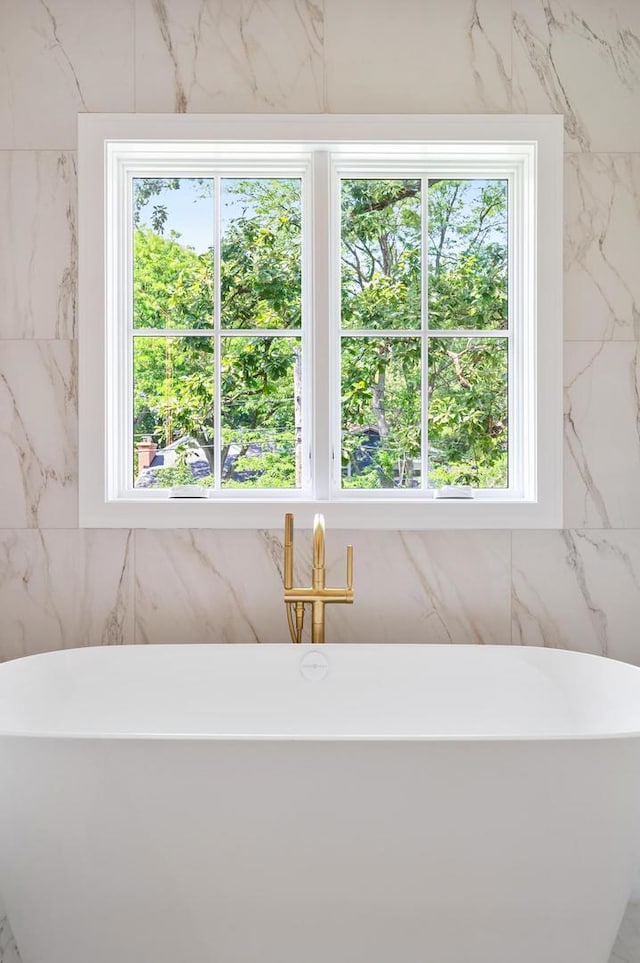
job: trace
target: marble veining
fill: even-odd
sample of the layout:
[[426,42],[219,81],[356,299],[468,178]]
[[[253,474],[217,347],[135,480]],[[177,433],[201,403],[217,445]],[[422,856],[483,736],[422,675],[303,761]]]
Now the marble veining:
[[[284,624],[280,628],[279,607],[272,600],[277,599],[281,584],[271,556],[256,532],[221,533],[207,530],[153,531],[137,530],[136,534],[136,642],[173,642],[178,638],[188,642],[261,641],[280,641],[283,637]],[[245,577],[250,564],[251,580]],[[265,605],[267,597],[272,603]]]
[[0,341],[0,487],[3,496],[0,502],[0,527],[56,527],[77,525],[77,355],[75,343],[66,341]]
[[50,6],[43,0],[39,0],[40,6],[44,14],[44,19],[46,23],[45,32],[48,26],[48,31],[50,35],[49,48],[55,50],[63,64],[65,65],[70,76],[74,87],[82,110],[86,112],[89,108],[85,100],[77,73],[67,50],[62,40],[56,18]]
[[565,344],[565,452],[564,481],[565,523],[566,527],[623,528],[640,528],[640,501],[637,497],[640,475],[640,363],[638,342],[569,342]]
[[[327,609],[327,637],[335,641],[391,641],[399,639],[450,642],[510,642],[509,577],[509,533],[374,533],[340,531],[327,533],[327,584],[344,584],[344,546],[349,542],[354,543],[356,604],[340,614]],[[269,532],[136,531],[136,641],[141,642],[171,642],[179,638],[191,641],[287,641],[287,628],[282,596],[282,534]],[[295,581],[301,585],[310,583],[311,536],[307,530],[295,532]],[[390,593],[388,589],[401,572],[402,590]],[[244,574],[250,559],[251,580]]]
[[357,601],[345,611],[338,607],[327,609],[327,637],[339,641],[425,641],[455,643],[508,643],[510,639],[510,615],[508,594],[510,550],[510,535],[504,532],[385,532],[342,531],[330,534],[332,547],[328,556],[328,577],[333,585],[344,583],[344,546],[348,541],[354,544],[354,586]]
[[133,83],[134,17],[133,0],[83,0],[82,4],[74,0],[10,0],[0,5],[0,148],[66,150],[76,147],[77,113],[85,111],[131,111],[133,107]]
[[327,109],[331,112],[423,112],[506,111],[510,109],[511,42],[509,5],[499,0],[466,0],[445,4],[437,0],[396,0],[392,8],[386,0],[325,0],[325,53],[327,88]]
[[8,919],[2,912],[2,908],[0,906],[0,963],[21,963],[16,943],[11,930]]
[[55,649],[95,644],[100,645],[119,644],[133,641],[133,535],[127,530],[42,530],[0,530],[0,610],[2,614],[2,659],[8,659]]
[[324,23],[322,0],[160,0],[136,0],[136,110],[202,111],[267,110],[320,111],[324,105],[323,29]]
[[[151,0],[153,12],[157,22],[160,34],[172,67],[175,92],[174,111],[181,113],[187,111],[187,98],[181,76],[178,61],[171,34],[166,3],[162,0]],[[201,14],[198,18],[196,36],[193,41],[195,46],[197,42],[196,38],[199,33],[201,25]]]
[[609,963],[637,963],[640,959],[640,903],[632,902],[628,906],[619,931],[616,942],[611,955]]
[[[504,109],[502,95],[505,94],[509,103],[511,94],[511,68],[510,45],[508,53],[502,42],[495,36],[493,29],[497,19],[495,6],[482,0],[473,0],[468,33],[469,59],[476,89],[481,102],[487,106],[492,105],[497,109]],[[493,90],[492,84],[487,82],[489,77],[498,82]],[[501,93],[497,102],[495,93],[496,88]]]
[[34,338],[49,339],[72,339],[75,334],[78,252],[77,225],[77,164],[75,154],[68,152],[40,151],[7,151],[0,154],[0,288],[3,294],[0,304],[0,339]]
[[564,114],[567,146],[569,150],[594,151],[637,151],[640,147],[640,128],[627,120],[637,115],[640,108],[640,6],[633,0],[618,0],[616,4],[602,3],[598,0],[513,0],[513,112],[551,112]]
[[637,251],[640,244],[640,154],[569,154],[565,166],[565,339],[570,340],[640,340],[640,276],[637,263]]
[[640,664],[636,627],[640,619],[640,531],[566,530],[542,532],[514,532],[512,547],[512,638],[513,644],[542,645],[584,651]]

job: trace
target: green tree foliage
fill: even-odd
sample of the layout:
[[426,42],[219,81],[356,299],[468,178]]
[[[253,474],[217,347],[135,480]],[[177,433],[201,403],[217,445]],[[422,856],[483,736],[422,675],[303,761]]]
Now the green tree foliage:
[[238,203],[244,201],[245,208],[226,224],[223,232],[221,250],[221,298],[222,326],[234,328],[301,328],[301,229],[300,184],[299,180],[262,179],[253,181],[228,181],[227,193]]
[[[347,487],[368,487],[411,487],[417,484],[421,459],[421,385],[420,342],[407,338],[357,337],[357,329],[406,331],[421,326],[421,210],[420,183],[409,180],[344,181],[342,200],[342,313],[344,329],[354,329],[352,336],[343,338],[342,368],[343,402],[343,484]],[[428,309],[430,330],[492,330],[507,328],[506,188],[503,182],[471,182],[442,180],[430,182],[428,201]],[[504,340],[429,338],[428,393],[429,485],[470,484],[481,488],[507,485],[507,376]],[[370,444],[373,429],[377,443]]]
[[[508,326],[507,247],[507,190],[504,181],[474,182],[446,180],[431,183],[429,190],[428,312],[430,329],[488,331],[505,330]],[[508,483],[507,449],[508,445],[507,343],[503,338],[434,338],[429,341],[429,480],[431,485],[466,484],[482,488],[505,487]]]
[[[151,434],[162,447],[184,434],[189,434],[203,445],[208,458],[212,459],[213,381],[212,377],[213,341],[207,338],[151,337],[143,336],[134,340],[134,438]],[[148,228],[138,226],[134,235],[134,325],[135,329],[183,329],[212,327],[213,261],[210,251],[200,255],[181,244],[176,237],[166,238]]]
[[421,437],[421,339],[357,336],[356,331],[419,329],[421,324],[420,187],[419,181],[346,180],[342,192],[342,256],[341,295],[343,328],[354,332],[342,340],[342,458],[344,487],[409,487],[414,484],[420,465]]
[[197,254],[189,248],[182,245],[176,235],[166,238],[148,228],[137,228],[134,235],[134,270],[133,283],[134,305],[134,327],[139,328],[207,328],[213,325],[213,259],[212,252]]
[[429,221],[428,286],[429,322],[432,329],[470,328],[475,329],[503,329],[507,327],[506,225],[506,183],[499,181],[486,182],[479,190],[473,182],[455,181],[436,181],[430,183],[428,210]]
[[[295,487],[300,473],[300,428],[295,401],[296,384],[300,376],[301,350],[298,338],[223,336],[220,347],[222,484],[231,487]],[[299,195],[292,181],[235,182],[232,189],[241,200],[250,193],[251,215],[234,218],[223,235],[221,249],[221,316],[224,329],[296,328],[300,326],[300,224]],[[215,462],[215,349],[213,339],[201,336],[136,337],[134,361],[134,438],[152,434],[160,448],[185,437],[203,451],[213,474]],[[164,220],[157,230],[137,226],[134,241],[134,324],[136,328],[202,329],[212,326],[214,295],[214,260],[212,250],[199,254],[179,242],[176,236],[163,237]],[[151,195],[146,190],[136,199],[143,205]],[[180,453],[185,459],[191,452],[186,443]],[[161,481],[168,484],[166,469]]]
[[[422,186],[415,180],[353,179],[342,183],[342,445],[343,486],[360,488],[413,487],[420,484],[423,433],[422,398],[422,267],[427,262],[429,327],[444,333],[428,338],[428,391],[429,485],[465,483],[484,488],[507,485],[507,375],[505,338],[481,336],[507,328],[506,188],[504,182],[431,181],[428,192],[428,251],[421,251]],[[221,321],[223,330],[238,333],[221,337],[220,356],[223,484],[229,487],[294,487],[300,483],[300,339],[250,336],[253,330],[301,328],[301,223],[299,181],[260,179],[226,182],[232,211],[224,226],[220,254]],[[210,337],[177,335],[171,338],[136,337],[135,372],[135,437],[151,433],[161,447],[186,437],[202,448],[213,470],[215,345]],[[156,202],[148,227],[135,222],[134,312],[136,328],[190,329],[211,327],[214,284],[212,250],[196,253],[173,234],[164,237],[166,207]],[[157,201],[163,191],[140,179],[137,209]],[[161,189],[174,189],[178,182],[165,181]],[[474,337],[455,336],[462,330],[473,331]]]

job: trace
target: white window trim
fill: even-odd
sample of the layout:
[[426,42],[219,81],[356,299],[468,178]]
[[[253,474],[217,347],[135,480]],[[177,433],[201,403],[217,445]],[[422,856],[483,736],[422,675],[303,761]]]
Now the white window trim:
[[[562,120],[561,116],[505,115],[123,115],[83,114],[79,116],[79,270],[79,401],[80,525],[84,527],[219,528],[280,528],[285,510],[295,512],[298,524],[310,526],[314,512],[322,511],[331,527],[385,529],[561,528],[562,518]],[[379,493],[367,498],[359,491],[341,492],[339,499],[314,499],[287,490],[264,497],[259,491],[181,502],[149,489],[118,496],[118,460],[106,456],[122,446],[123,417],[121,404],[130,383],[120,338],[108,322],[107,305],[125,318],[131,313],[124,294],[114,286],[104,265],[117,265],[119,271],[129,272],[131,254],[126,244],[107,249],[106,219],[127,208],[122,195],[106,189],[111,162],[124,163],[118,146],[143,143],[150,174],[157,145],[173,144],[182,155],[187,144],[196,170],[198,152],[208,150],[212,141],[233,145],[241,141],[261,151],[267,168],[280,143],[288,158],[297,149],[301,158],[308,143],[331,146],[331,156],[314,165],[313,190],[329,196],[329,179],[339,169],[365,165],[373,145],[440,156],[444,169],[460,168],[470,144],[486,155],[488,167],[504,153],[514,156],[514,142],[520,149],[522,203],[534,205],[530,235],[512,239],[523,249],[532,245],[534,256],[521,258],[520,265],[536,264],[534,276],[522,277],[514,288],[528,301],[531,316],[527,334],[511,361],[520,371],[521,389],[532,405],[533,416],[523,419],[534,434],[524,447],[534,464],[523,459],[518,472],[523,484],[519,492],[484,493],[470,501],[443,501],[412,492]],[[312,440],[319,492],[329,494],[331,466],[327,463],[329,419],[324,419]],[[326,322],[315,324],[311,333],[317,365],[335,368],[335,336]],[[332,262],[329,218],[315,229],[314,272],[327,277]],[[327,319],[335,309],[326,286],[312,283],[312,313],[316,319]],[[330,392],[328,379],[314,378],[314,405],[328,412]],[[344,157],[335,156],[333,144],[349,144]],[[523,363],[533,349],[535,364]],[[115,415],[107,399],[115,399]]]

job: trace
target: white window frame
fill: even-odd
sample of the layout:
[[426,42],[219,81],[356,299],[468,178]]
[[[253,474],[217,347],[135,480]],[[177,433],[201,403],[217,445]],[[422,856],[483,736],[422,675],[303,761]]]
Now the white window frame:
[[[80,525],[84,527],[219,528],[280,528],[285,511],[295,511],[298,525],[310,526],[314,512],[322,511],[331,527],[385,529],[562,528],[562,118],[558,116],[509,115],[115,115],[83,114],[79,116],[79,403]],[[131,326],[131,177],[167,175],[167,161],[174,176],[200,176],[212,171],[212,149],[225,171],[251,157],[251,169],[307,178],[306,201],[318,213],[303,256],[303,296],[304,376],[313,390],[304,413],[305,490],[270,492],[236,490],[193,501],[170,499],[167,491],[131,489],[123,484],[125,454],[132,450],[129,398],[132,380],[129,341]],[[341,454],[331,450],[331,438],[339,438],[339,247],[336,178],[366,173],[389,177],[390,163],[399,176],[414,176],[426,159],[448,176],[508,177],[510,184],[509,223],[509,327],[517,323],[516,337],[509,335],[510,414],[510,489],[480,492],[470,500],[442,500],[423,490],[389,491],[333,490]],[[311,207],[302,216],[308,231]]]

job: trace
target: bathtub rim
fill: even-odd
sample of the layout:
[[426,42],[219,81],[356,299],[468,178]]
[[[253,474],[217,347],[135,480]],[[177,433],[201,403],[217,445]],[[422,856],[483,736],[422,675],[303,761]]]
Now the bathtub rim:
[[[315,743],[356,742],[453,742],[457,743],[496,742],[549,743],[640,739],[640,728],[605,732],[563,732],[498,734],[489,732],[479,733],[301,733],[253,732],[231,733],[135,731],[131,732],[58,730],[54,731],[0,728],[0,740],[9,738],[75,741],[93,741],[242,742],[311,742]],[[333,651],[346,648],[365,651],[370,648],[393,650],[410,650],[416,647],[462,651],[466,650],[539,653],[543,652],[552,659],[558,656],[584,662],[596,660],[608,664],[614,664],[637,674],[640,699],[640,666],[608,656],[551,646],[529,646],[507,643],[454,643],[407,641],[398,643],[338,642],[319,645],[305,642],[294,646],[291,642],[211,642],[129,643],[117,645],[91,644],[36,653],[0,662],[0,676],[4,667],[35,660],[48,660],[60,655],[133,649],[149,652],[189,649],[269,649],[290,650],[299,656],[313,651]]]

